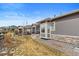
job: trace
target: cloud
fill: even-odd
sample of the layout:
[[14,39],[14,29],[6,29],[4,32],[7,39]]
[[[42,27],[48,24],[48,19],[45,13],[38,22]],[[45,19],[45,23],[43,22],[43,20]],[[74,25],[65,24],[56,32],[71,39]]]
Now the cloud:
[[0,26],[4,26],[17,25],[24,25],[26,23],[24,22],[28,20],[25,20],[28,18],[23,14],[19,13],[21,14],[13,12],[11,12],[9,13],[7,11],[5,14],[4,12],[2,16],[4,17],[0,17]]

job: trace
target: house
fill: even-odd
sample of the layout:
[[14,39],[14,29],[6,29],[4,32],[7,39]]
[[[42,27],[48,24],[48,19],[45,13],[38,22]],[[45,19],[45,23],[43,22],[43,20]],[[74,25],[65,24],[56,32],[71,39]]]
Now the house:
[[31,34],[40,34],[40,24],[38,23],[34,24],[32,24],[31,29]]
[[26,35],[27,34],[31,34],[31,25],[27,25],[25,26],[24,27],[24,34]]
[[18,28],[18,35],[23,35],[24,33],[24,27],[22,26],[18,26],[17,30]]
[[[57,40],[70,43],[74,43],[75,45],[75,42],[79,42],[79,10],[75,10],[77,11],[73,11],[69,13],[63,15],[57,16],[53,18],[48,18],[44,20],[37,22],[40,23],[40,38],[51,39]],[[74,39],[74,40],[73,41],[73,39]]]
[[13,25],[9,26],[9,31],[13,31],[14,33],[15,29],[17,29],[17,26]]

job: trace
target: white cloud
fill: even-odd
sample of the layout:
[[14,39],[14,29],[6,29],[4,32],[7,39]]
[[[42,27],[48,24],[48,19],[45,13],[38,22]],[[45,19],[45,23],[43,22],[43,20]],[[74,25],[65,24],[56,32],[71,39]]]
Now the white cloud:
[[[44,19],[45,18],[47,17],[36,15],[38,16],[29,16],[31,15],[27,16],[25,14],[14,12],[5,12],[3,13],[1,14],[3,15],[0,15],[1,16],[3,17],[0,17],[0,26],[4,26],[17,25],[26,25],[26,22],[29,24],[35,23],[39,21]],[[41,12],[37,11],[34,13],[38,14]]]
[[25,20],[28,21],[26,19],[28,18],[22,14],[20,16],[19,13],[12,12],[8,13],[7,12],[2,15],[4,16],[0,18],[0,26],[4,26],[15,25],[24,25],[25,24]]

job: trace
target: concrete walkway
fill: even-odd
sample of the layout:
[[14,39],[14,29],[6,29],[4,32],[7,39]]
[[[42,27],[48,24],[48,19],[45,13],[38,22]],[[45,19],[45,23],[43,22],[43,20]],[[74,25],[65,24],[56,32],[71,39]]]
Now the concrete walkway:
[[55,40],[51,39],[53,40],[50,40],[40,39],[39,36],[32,35],[32,38],[36,40],[37,41],[49,46],[49,47],[54,48],[60,51],[65,53],[66,56],[79,56],[79,51],[74,49],[74,45],[67,43]]

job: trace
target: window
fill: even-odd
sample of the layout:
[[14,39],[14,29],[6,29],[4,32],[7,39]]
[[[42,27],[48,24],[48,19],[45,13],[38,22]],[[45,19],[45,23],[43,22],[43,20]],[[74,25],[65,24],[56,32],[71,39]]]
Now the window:
[[51,24],[51,31],[55,31],[55,22],[54,22],[52,23]]
[[45,33],[45,30],[46,24],[41,24],[40,29],[41,27],[41,33]]
[[32,28],[32,32],[34,35],[35,31],[35,27]]
[[45,33],[45,27],[42,27],[41,30],[42,33]]

